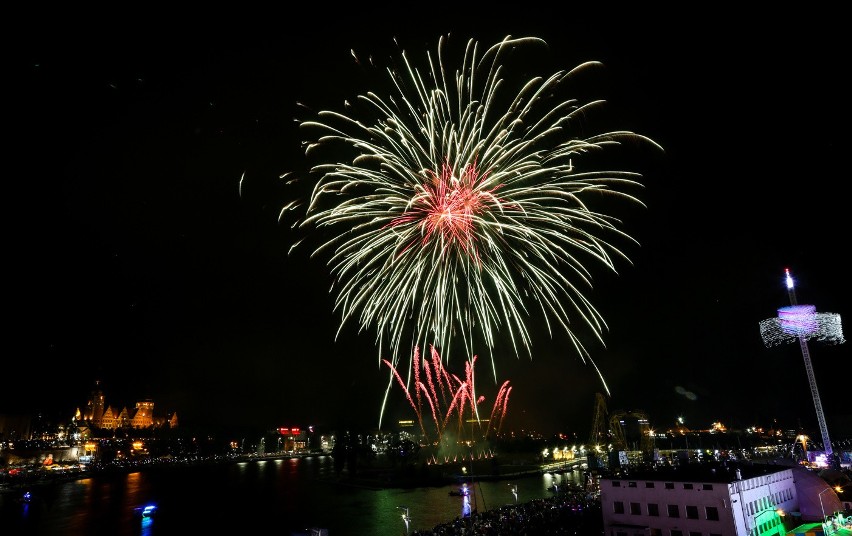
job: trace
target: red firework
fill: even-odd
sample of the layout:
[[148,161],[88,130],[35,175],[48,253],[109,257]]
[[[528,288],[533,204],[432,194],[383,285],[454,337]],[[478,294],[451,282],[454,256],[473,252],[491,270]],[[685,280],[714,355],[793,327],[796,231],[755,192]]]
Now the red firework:
[[[474,373],[477,355],[466,363],[464,380],[446,370],[436,349],[431,347],[432,362],[426,359],[421,360],[419,347],[415,347],[413,359],[414,396],[411,392],[393,364],[387,360],[382,360],[391,370],[398,383],[405,393],[406,398],[416,415],[423,435],[428,441],[431,437],[424,423],[424,401],[431,416],[435,431],[434,442],[440,443],[452,417],[457,417],[459,435],[463,431],[465,411],[469,409],[471,416],[478,419],[478,406],[485,401],[484,395],[476,398],[474,384]],[[507,412],[509,395],[512,389],[507,379],[500,387],[491,410],[485,437],[493,430],[499,434]],[[421,379],[420,370],[422,366],[425,376],[425,384]]]
[[[500,200],[494,195],[499,186],[491,189],[482,187],[487,174],[480,175],[475,162],[465,167],[457,178],[453,172],[453,168],[446,163],[442,165],[440,176],[431,170],[426,170],[428,180],[422,185],[418,193],[412,200],[410,209],[390,222],[390,227],[414,223],[421,227],[421,245],[425,245],[435,239],[441,240],[442,246],[441,251],[446,253],[449,248],[457,247],[470,256],[478,261],[478,253],[476,247],[475,223],[479,215],[500,204]],[[406,250],[415,245],[410,243]]]

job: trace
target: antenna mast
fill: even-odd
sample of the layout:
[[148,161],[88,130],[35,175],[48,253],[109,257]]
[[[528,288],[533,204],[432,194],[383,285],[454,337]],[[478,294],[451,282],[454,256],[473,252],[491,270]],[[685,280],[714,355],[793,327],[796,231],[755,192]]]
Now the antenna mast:
[[791,306],[778,308],[778,317],[764,320],[760,322],[761,335],[766,346],[776,345],[794,339],[798,339],[802,352],[811,392],[816,412],[826,458],[831,458],[833,451],[811,362],[807,343],[808,339],[814,337],[820,340],[838,344],[845,342],[839,315],[832,313],[816,313],[814,305],[799,305],[796,298],[794,281],[789,269],[785,269],[786,284]]
[[[812,366],[807,343],[807,337],[803,334],[799,332],[798,338],[802,352],[811,392],[821,434],[825,453],[827,457],[831,457],[833,451],[825,418]],[[786,283],[791,304],[795,308],[797,305],[794,282],[788,267],[785,271]]]

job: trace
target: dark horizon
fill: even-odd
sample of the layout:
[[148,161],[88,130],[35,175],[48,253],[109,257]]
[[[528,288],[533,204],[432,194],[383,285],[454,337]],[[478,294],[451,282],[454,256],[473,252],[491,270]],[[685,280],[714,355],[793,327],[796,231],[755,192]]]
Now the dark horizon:
[[[29,37],[13,50],[7,240],[10,319],[0,401],[0,414],[63,412],[61,404],[83,404],[96,378],[102,380],[107,399],[127,406],[148,398],[186,423],[238,422],[254,427],[287,423],[377,428],[388,379],[373,333],[348,324],[339,333],[325,258],[310,258],[306,248],[289,251],[296,233],[277,219],[287,197],[281,175],[306,169],[301,134],[293,120],[306,108],[336,110],[363,90],[350,49],[380,65],[398,55],[394,38],[418,64],[444,34],[491,44],[507,35],[536,35],[549,43],[543,75],[593,59],[603,62],[599,89],[620,128],[636,131],[658,142],[666,152],[641,160],[644,209],[615,211],[638,244],[623,247],[630,260],[617,262],[618,275],[592,266],[593,286],[586,293],[607,322],[603,346],[581,330],[595,363],[583,362],[557,332],[552,338],[538,322],[530,356],[502,346],[495,350],[496,374],[486,351],[479,355],[477,382],[489,406],[502,380],[514,385],[506,426],[582,434],[590,432],[596,393],[604,390],[596,365],[610,390],[607,408],[646,411],[653,427],[669,427],[681,416],[688,428],[705,428],[718,419],[730,428],[763,425],[782,418],[816,431],[816,416],[799,344],[765,348],[757,324],[790,303],[783,281],[785,267],[793,270],[799,302],[849,318],[852,288],[844,262],[850,227],[842,176],[849,139],[844,77],[845,42],[830,20],[818,39],[760,19],[709,17],[700,25],[664,22],[651,16],[616,21],[578,14],[570,20],[531,13],[482,20],[462,13],[426,24],[371,10],[329,21],[304,12],[286,18],[293,27],[227,24],[137,23],[131,27],[22,21]],[[826,345],[814,340],[808,346],[829,430],[849,429],[850,344]],[[413,416],[400,391],[393,388],[382,424]],[[461,374],[457,360],[447,367]]]

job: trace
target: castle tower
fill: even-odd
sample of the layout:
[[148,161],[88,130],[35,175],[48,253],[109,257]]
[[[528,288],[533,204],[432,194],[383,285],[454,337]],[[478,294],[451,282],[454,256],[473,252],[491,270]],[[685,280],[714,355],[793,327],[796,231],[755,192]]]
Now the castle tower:
[[90,397],[87,403],[87,409],[84,418],[96,426],[100,426],[103,418],[105,407],[105,398],[103,392],[100,388],[100,380],[95,380],[95,389],[91,392]]

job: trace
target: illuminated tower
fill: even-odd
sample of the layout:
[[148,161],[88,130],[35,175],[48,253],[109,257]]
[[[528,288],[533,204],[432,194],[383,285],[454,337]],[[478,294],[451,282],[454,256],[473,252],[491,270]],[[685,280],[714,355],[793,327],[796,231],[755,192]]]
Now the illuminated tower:
[[824,447],[825,455],[830,458],[833,452],[818,390],[809,354],[807,340],[813,338],[831,343],[839,344],[844,342],[841,324],[839,315],[832,313],[816,313],[814,305],[797,305],[794,282],[789,269],[785,269],[787,287],[791,306],[778,308],[778,317],[764,320],[760,322],[761,335],[766,346],[772,346],[798,339],[801,347],[809,383]]
[[85,418],[99,427],[102,421],[105,409],[105,398],[103,392],[100,388],[100,380],[95,380],[95,389],[91,392],[90,397],[87,403],[87,414]]

